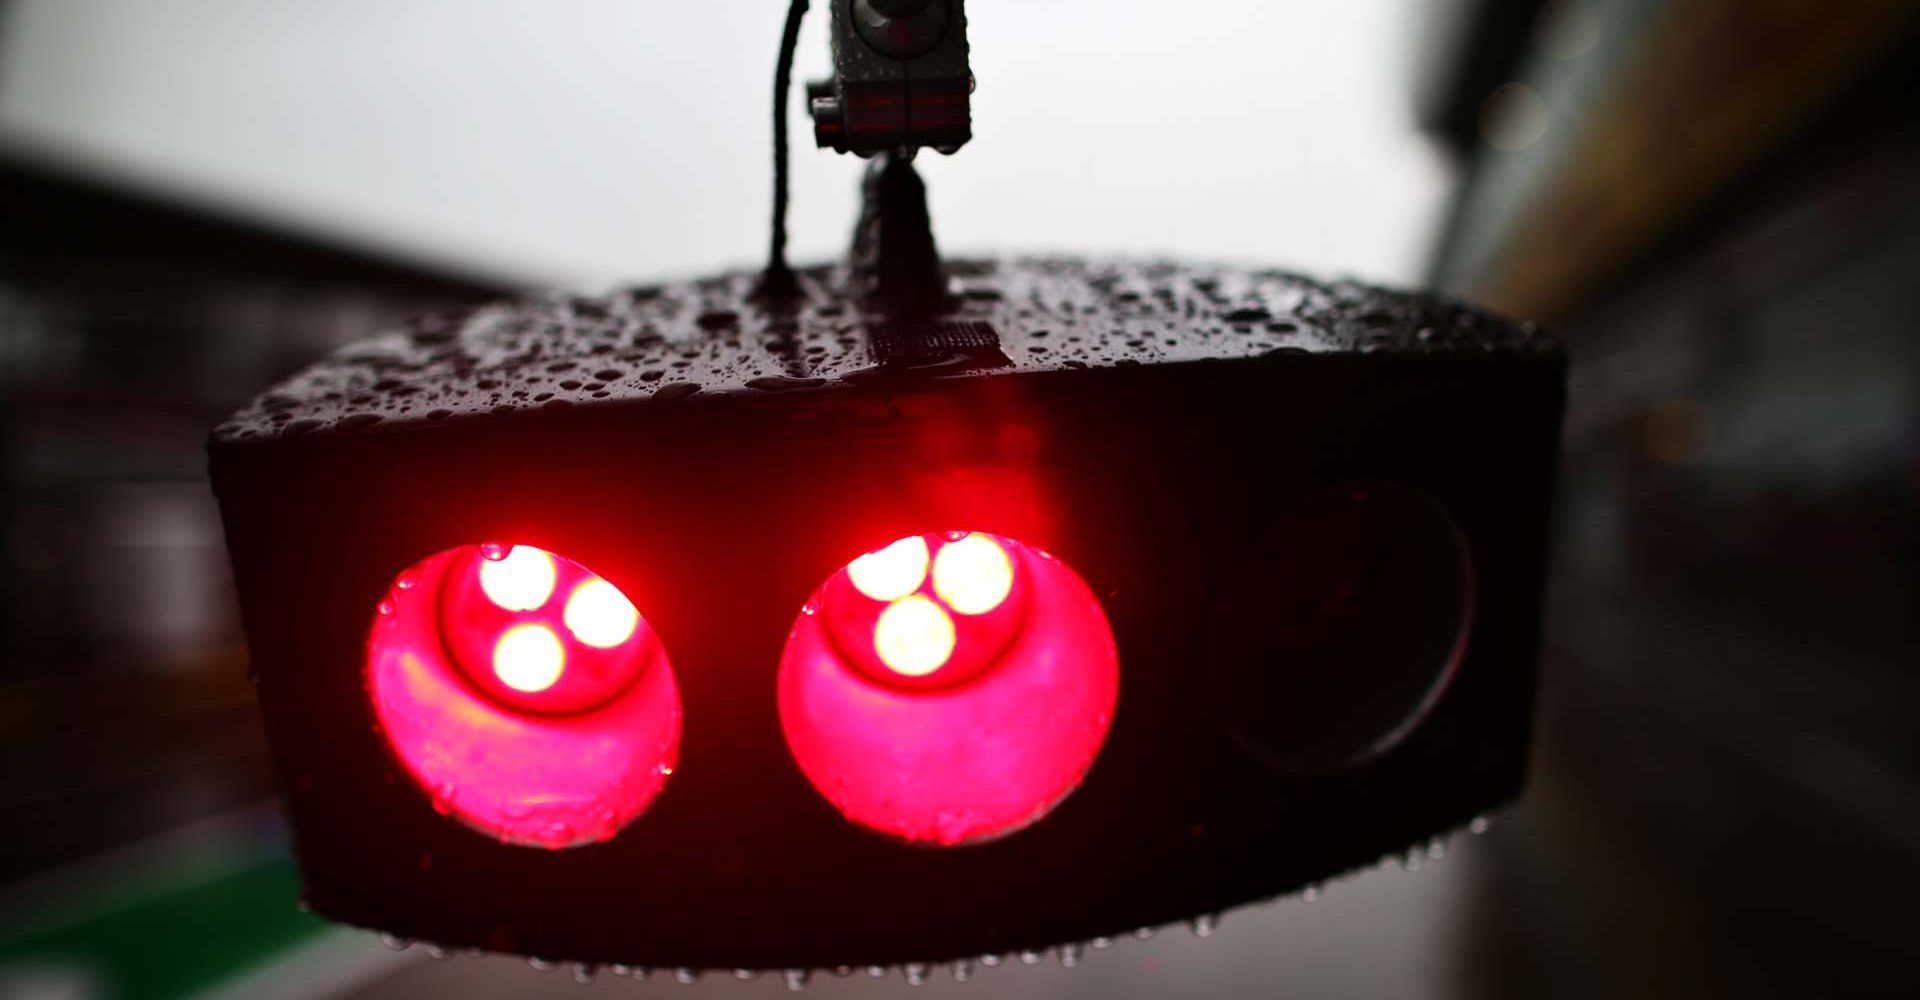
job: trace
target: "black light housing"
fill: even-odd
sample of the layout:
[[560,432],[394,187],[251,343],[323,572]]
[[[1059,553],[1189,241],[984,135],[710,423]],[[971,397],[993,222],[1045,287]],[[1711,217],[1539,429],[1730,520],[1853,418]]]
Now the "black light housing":
[[[1455,303],[1274,272],[1045,260],[948,264],[948,311],[905,321],[870,315],[849,294],[845,269],[801,270],[795,298],[756,297],[754,275],[499,306],[424,321],[352,347],[266,393],[215,431],[210,450],[269,734],[286,789],[308,904],[322,915],[412,939],[598,965],[788,968],[937,961],[1064,944],[1194,917],[1295,890],[1462,826],[1520,791],[1534,682],[1547,516],[1564,390],[1564,355],[1547,335]],[[848,823],[794,765],[776,708],[775,677],[796,612],[848,558],[906,535],[954,527],[1017,538],[1073,567],[1103,605],[1118,656],[1118,697],[1103,747],[1077,790],[1034,824],[990,842],[942,849],[903,843]],[[502,540],[566,554],[619,587],[669,650],[685,716],[674,775],[644,813],[604,840],[559,851],[499,841],[439,813],[380,732],[366,686],[369,631],[397,573],[438,551]]]

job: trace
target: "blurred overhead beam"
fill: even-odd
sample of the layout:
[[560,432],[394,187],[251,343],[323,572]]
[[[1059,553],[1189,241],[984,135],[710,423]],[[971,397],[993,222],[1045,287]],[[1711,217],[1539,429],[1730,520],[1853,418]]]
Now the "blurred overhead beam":
[[1509,79],[1530,48],[1534,27],[1544,0],[1434,0],[1427,6],[1415,71],[1415,113],[1420,126],[1463,153],[1477,148],[1481,107],[1492,92]]
[[1708,200],[1808,129],[1907,40],[1920,20],[1920,5],[1904,0],[1862,0],[1841,4],[1791,0],[1762,4],[1707,0],[1661,5],[1624,1],[1607,5],[1599,45],[1580,62],[1534,57],[1519,76],[1540,97],[1546,117],[1543,135],[1519,149],[1486,152],[1463,191],[1454,222],[1442,243],[1435,284],[1519,315],[1550,321],[1566,316],[1626,268],[1694,220]]

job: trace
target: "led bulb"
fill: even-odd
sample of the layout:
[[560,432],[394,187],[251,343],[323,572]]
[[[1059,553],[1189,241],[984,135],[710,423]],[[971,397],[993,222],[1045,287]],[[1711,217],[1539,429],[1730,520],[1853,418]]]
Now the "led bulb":
[[551,687],[560,679],[565,663],[565,651],[559,639],[552,630],[543,625],[523,625],[506,630],[494,648],[493,670],[501,681],[515,690],[530,693],[539,692]]
[[875,651],[888,668],[902,675],[917,677],[933,673],[948,662],[957,643],[953,620],[933,601],[918,595],[900,598],[882,612],[874,628]]
[[929,552],[924,536],[915,535],[900,539],[883,548],[866,554],[854,560],[847,568],[850,580],[859,592],[876,601],[890,602],[912,593],[924,582],[928,570]]
[[501,559],[482,559],[479,563],[478,574],[482,590],[493,603],[507,611],[530,611],[543,606],[553,593],[557,574],[553,559],[548,553],[530,546],[516,545]]
[[579,642],[598,648],[607,649],[619,646],[634,635],[639,621],[639,613],[617,588],[603,579],[595,577],[579,585],[567,600],[563,615],[564,624]]
[[988,535],[973,533],[942,546],[933,561],[933,583],[935,592],[948,607],[961,614],[978,615],[988,613],[1001,605],[1012,591],[1014,567],[1005,550]]

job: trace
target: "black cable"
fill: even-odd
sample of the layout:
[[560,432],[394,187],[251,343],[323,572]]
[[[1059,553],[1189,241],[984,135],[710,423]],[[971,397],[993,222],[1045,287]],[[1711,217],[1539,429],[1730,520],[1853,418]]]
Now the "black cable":
[[786,259],[787,228],[786,221],[789,193],[788,106],[792,69],[801,24],[809,6],[809,0],[791,0],[787,15],[777,62],[773,114],[774,136],[774,182],[771,241],[768,260],[761,286],[763,292],[778,295],[789,295],[797,292],[797,283]]

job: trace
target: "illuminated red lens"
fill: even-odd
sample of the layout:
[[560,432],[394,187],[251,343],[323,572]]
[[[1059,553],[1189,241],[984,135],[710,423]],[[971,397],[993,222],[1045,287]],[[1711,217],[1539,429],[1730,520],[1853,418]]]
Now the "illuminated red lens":
[[779,682],[781,722],[794,757],[817,789],[850,820],[908,841],[947,846],[985,841],[1014,832],[1044,816],[1077,786],[1103,744],[1117,695],[1118,675],[1114,641],[1099,602],[1078,575],[1055,558],[1010,539],[986,533],[949,532],[910,536],[856,559],[822,584],[796,621],[783,654]]
[[573,561],[530,546],[484,545],[459,547],[433,556],[402,573],[381,603],[369,641],[368,685],[382,731],[406,768],[440,810],[504,841],[553,848],[606,840],[646,809],[672,772],[680,738],[680,701],[670,665],[658,638],[618,588]]

